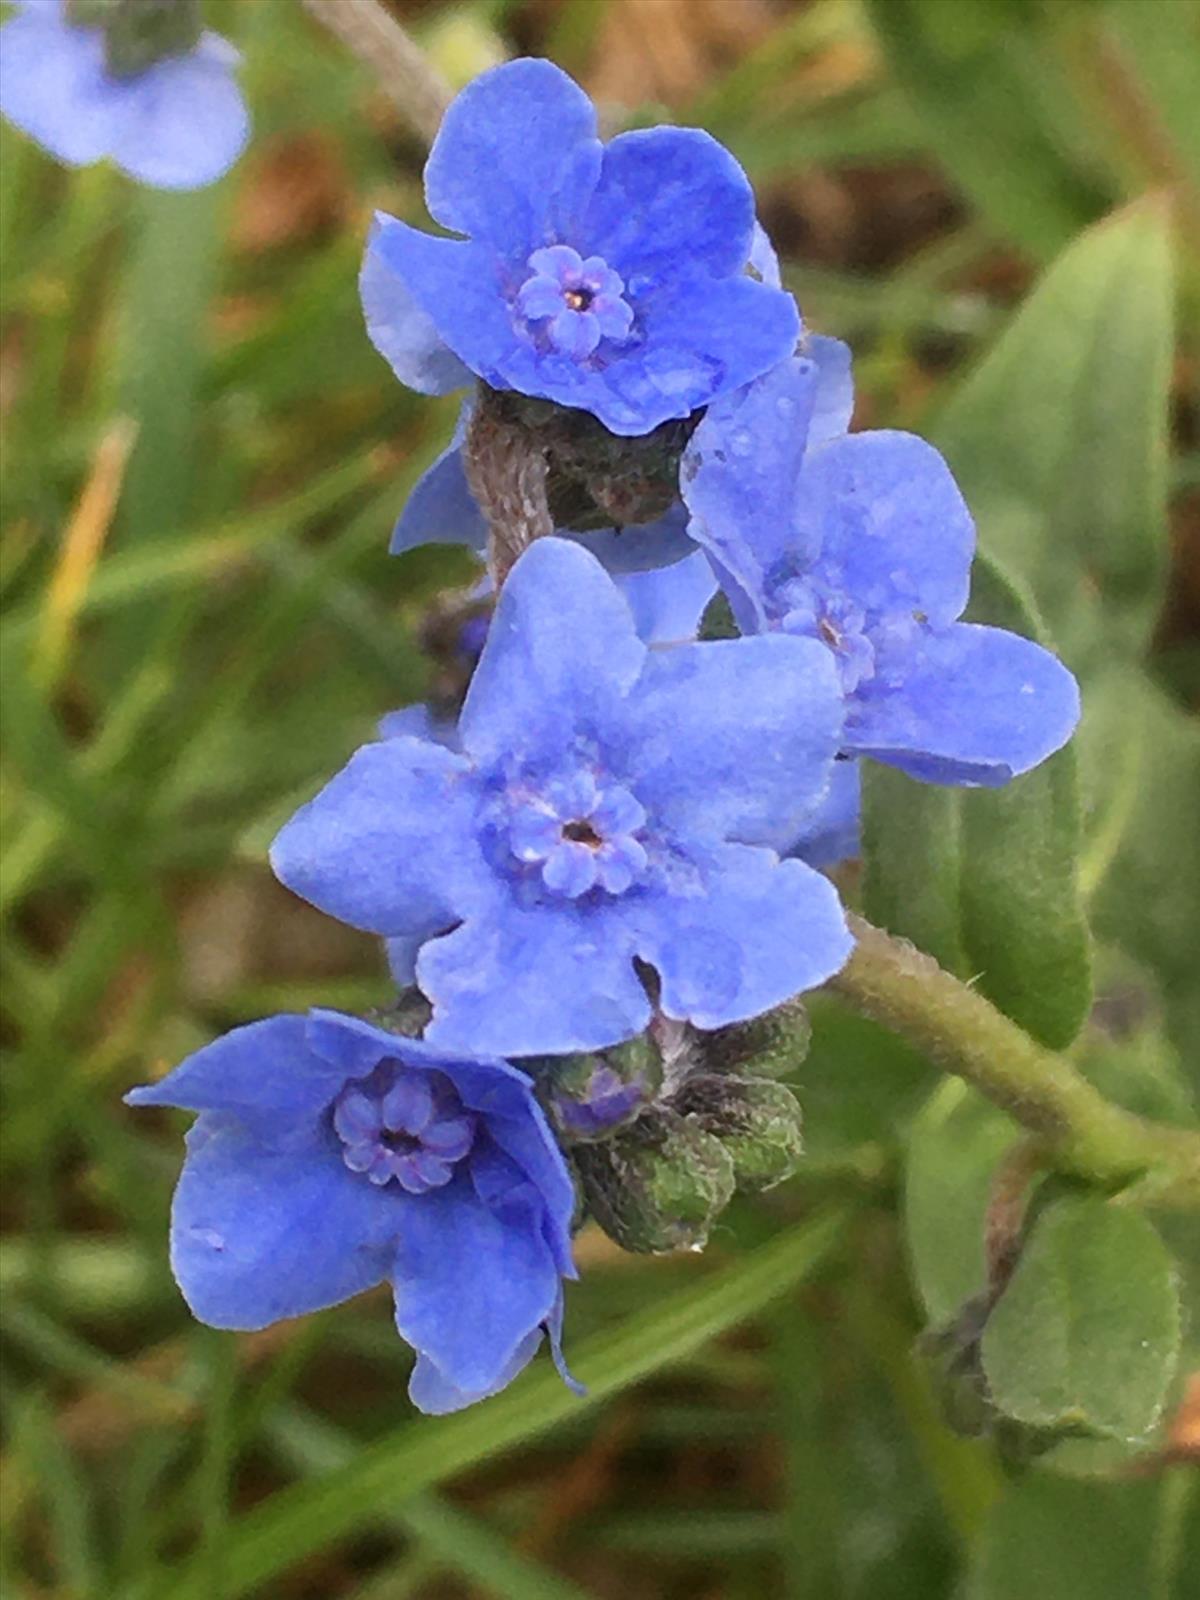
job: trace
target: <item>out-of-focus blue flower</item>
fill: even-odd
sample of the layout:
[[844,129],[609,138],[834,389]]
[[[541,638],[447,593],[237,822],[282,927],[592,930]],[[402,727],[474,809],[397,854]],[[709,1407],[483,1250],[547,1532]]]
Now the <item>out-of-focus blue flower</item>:
[[[487,545],[487,523],[467,483],[461,448],[471,416],[470,401],[463,404],[452,440],[416,483],[393,530],[389,552],[398,555],[427,544],[466,545],[483,559]],[[684,560],[697,549],[687,533],[687,509],[679,502],[653,523],[581,533],[557,529],[561,537],[577,540],[595,555],[612,574],[648,571]]]
[[410,737],[367,746],[279,833],[271,863],[282,882],[329,914],[387,938],[398,982],[417,982],[435,1008],[427,1037],[436,1044],[521,1056],[599,1049],[642,1032],[652,1011],[634,959],[657,969],[662,1012],[708,1029],[752,1016],[827,978],[846,960],[851,943],[833,887],[803,863],[778,859],[824,796],[841,731],[841,691],[829,652],[813,641],[780,635],[646,650],[620,592],[595,560],[575,544],[546,537],[524,552],[505,585],[459,724],[462,754]]
[[444,393],[477,375],[490,385],[589,411],[616,435],[642,435],[669,418],[681,418],[761,373],[791,352],[800,329],[791,296],[748,273],[755,228],[752,188],[733,156],[702,131],[668,127],[626,133],[604,146],[597,137],[595,110],[581,88],[549,61],[525,58],[484,72],[456,98],[447,113],[425,169],[426,202],[435,221],[464,238],[434,237],[380,214],[368,246],[361,286],[369,334],[403,382],[425,393]]
[[798,357],[710,408],[689,443],[681,468],[681,488],[691,513],[690,532],[714,562],[740,627],[748,634],[776,631],[821,640],[837,664],[847,702],[843,752],[874,757],[929,782],[996,786],[1038,764],[1069,739],[1079,717],[1078,689],[1072,676],[1051,653],[1012,632],[958,622],[968,598],[974,524],[946,464],[934,448],[913,435],[883,430],[847,435],[815,404],[819,390],[813,361]]
[[103,30],[70,23],[61,0],[18,0],[20,12],[0,29],[0,112],[65,163],[81,166],[108,158],[139,182],[166,189],[190,189],[213,183],[237,160],[248,138],[249,120],[235,77],[239,53],[222,37],[206,31],[192,51],[160,60],[143,71],[122,78],[106,68]]
[[425,1412],[449,1412],[501,1389],[528,1363],[548,1330],[557,1356],[562,1313],[562,1279],[575,1277],[570,1246],[574,1185],[526,1076],[501,1060],[450,1052],[335,1012],[275,1016],[237,1029],[192,1055],[163,1081],[129,1093],[134,1105],[168,1105],[198,1111],[172,1210],[172,1267],[184,1295],[197,1318],[218,1328],[253,1329],[332,1305],[386,1280],[394,1285],[397,1328],[418,1355],[409,1395]]

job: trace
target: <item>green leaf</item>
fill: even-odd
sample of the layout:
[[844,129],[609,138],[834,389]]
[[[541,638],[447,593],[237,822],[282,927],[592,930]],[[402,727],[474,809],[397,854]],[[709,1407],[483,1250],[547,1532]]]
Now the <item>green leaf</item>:
[[1172,343],[1172,265],[1168,217],[1159,202],[1143,202],[1092,228],[1062,254],[940,417],[936,433],[978,522],[982,547],[1027,586],[1070,666],[1081,672],[1142,650],[1158,610],[1166,550],[1167,407]]
[[958,1079],[948,1079],[935,1092],[913,1125],[906,1167],[904,1207],[907,1240],[915,1282],[933,1325],[946,1323],[987,1284],[984,1245],[985,1219],[993,1175],[998,1161],[1020,1137],[1011,1119]]
[[1038,257],[1049,257],[1112,201],[1084,164],[1088,132],[1059,62],[1048,48],[1038,14],[1019,0],[977,0],[967,5],[938,0],[868,0],[868,13],[894,73],[926,127],[936,153],[954,179],[995,226]]
[[[1156,1556],[1165,1505],[1175,1491],[1169,1480],[1126,1483],[1080,1482],[1035,1472],[1013,1487],[993,1511],[976,1551],[964,1593],[968,1600],[1130,1600],[1185,1600],[1183,1583],[1176,1587]],[[1152,1586],[1152,1572],[1163,1581]]]
[[1177,1283],[1171,1260],[1154,1228],[1144,1216],[1089,1196],[1060,1199],[1038,1217],[1011,1281],[991,1314],[982,1342],[983,1365],[993,1401],[1003,1412],[1028,1425],[1056,1429],[1081,1428],[1093,1435],[1131,1442],[1147,1436],[1160,1418],[1179,1353],[1181,1324]]
[[1169,1031],[1192,1082],[1193,1092],[1200,1095],[1200,986],[1196,981],[1196,954],[1200,947],[1200,830],[1197,826],[1197,797],[1200,793],[1200,724],[1170,703],[1154,685],[1140,675],[1130,678],[1143,745],[1143,781],[1138,784],[1131,815],[1110,868],[1095,893],[1091,912],[1098,936],[1122,947],[1152,968],[1163,988]]
[[[785,1233],[731,1265],[592,1340],[572,1355],[572,1365],[589,1388],[582,1401],[566,1389],[549,1363],[542,1363],[500,1396],[449,1418],[417,1423],[360,1451],[345,1467],[326,1474],[319,1482],[284,1490],[231,1526],[226,1553],[224,1600],[259,1591],[268,1578],[386,1512],[403,1496],[416,1494],[475,1463],[532,1438],[687,1355],[754,1314],[807,1277],[831,1247],[841,1228],[840,1218],[827,1213]],[[204,1594],[203,1573],[184,1568],[135,1590],[139,1600],[187,1600]]]
[[[962,793],[960,816],[962,859],[960,890],[963,946],[968,965],[981,990],[1007,1015],[1052,1049],[1070,1044],[1087,1018],[1092,998],[1090,937],[1079,889],[1080,820],[1075,751],[1070,744],[1039,767],[999,789],[979,788]],[[1036,622],[1010,582],[987,560],[979,559],[974,569],[969,619],[1037,638]]]
[[864,864],[863,901],[865,915],[877,925],[911,941],[960,976],[965,970],[959,901],[962,864],[960,836],[960,793],[953,788],[923,783],[883,764],[862,760],[862,845]]
[[[999,1009],[1052,1049],[1069,1045],[1086,1019],[1091,1003],[1090,938],[1079,888],[1080,818],[1074,750],[1069,746],[1036,769],[1000,788],[952,789],[918,782],[868,761],[863,763],[864,908],[870,920],[912,941],[960,976],[970,977]],[[1041,630],[1014,586],[983,556],[975,564],[969,619],[1037,638]]]

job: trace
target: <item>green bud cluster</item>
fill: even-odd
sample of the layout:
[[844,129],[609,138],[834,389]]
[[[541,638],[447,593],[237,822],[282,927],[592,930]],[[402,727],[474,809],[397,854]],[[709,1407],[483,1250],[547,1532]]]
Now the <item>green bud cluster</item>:
[[[754,1024],[704,1035],[688,1028],[654,1042],[651,1034],[611,1051],[558,1063],[547,1079],[547,1104],[575,1164],[586,1209],[615,1241],[630,1251],[655,1253],[704,1247],[712,1226],[736,1193],[761,1192],[793,1174],[802,1155],[801,1110],[791,1090],[770,1076],[795,1064],[807,1045],[806,1018],[791,1006],[781,1016],[758,1019]],[[587,1112],[598,1104],[614,1107],[618,1113],[610,1123],[600,1119],[587,1126]],[[614,1085],[637,1085],[639,1093],[625,1104]],[[600,1083],[605,1099],[593,1098]]]

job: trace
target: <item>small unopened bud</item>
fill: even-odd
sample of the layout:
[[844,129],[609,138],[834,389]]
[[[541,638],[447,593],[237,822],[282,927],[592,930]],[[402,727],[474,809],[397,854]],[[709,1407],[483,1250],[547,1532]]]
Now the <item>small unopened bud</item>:
[[548,1064],[543,1097],[552,1118],[563,1137],[571,1143],[608,1139],[619,1129],[634,1121],[655,1097],[663,1081],[660,1055],[652,1040],[644,1036],[603,1052],[556,1059]]
[[691,1078],[675,1099],[675,1107],[719,1141],[732,1161],[737,1189],[741,1192],[757,1192],[771,1188],[794,1174],[803,1153],[801,1105],[785,1085],[765,1079],[707,1076]]
[[711,1073],[736,1073],[747,1067],[757,1077],[775,1078],[785,1076],[802,1064],[809,1050],[812,1029],[807,1012],[800,1002],[792,1001],[748,1022],[697,1035],[698,1051],[704,1071]]
[[734,1193],[733,1161],[723,1146],[692,1119],[666,1111],[644,1114],[633,1126],[607,1142],[579,1145],[574,1152],[588,1209],[608,1235],[628,1251],[651,1253],[703,1248],[712,1225]]

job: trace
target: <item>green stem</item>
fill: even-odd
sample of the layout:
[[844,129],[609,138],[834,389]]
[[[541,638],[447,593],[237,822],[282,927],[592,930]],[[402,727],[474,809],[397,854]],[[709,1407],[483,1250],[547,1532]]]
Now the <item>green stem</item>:
[[944,1069],[965,1079],[1035,1134],[1050,1163],[1101,1185],[1132,1190],[1131,1197],[1178,1207],[1200,1208],[1200,1134],[1151,1122],[1109,1103],[1064,1057],[1042,1047],[969,986],[947,973],[930,957],[857,917],[849,918],[857,944],[849,963],[829,984],[858,1010],[908,1040]]

